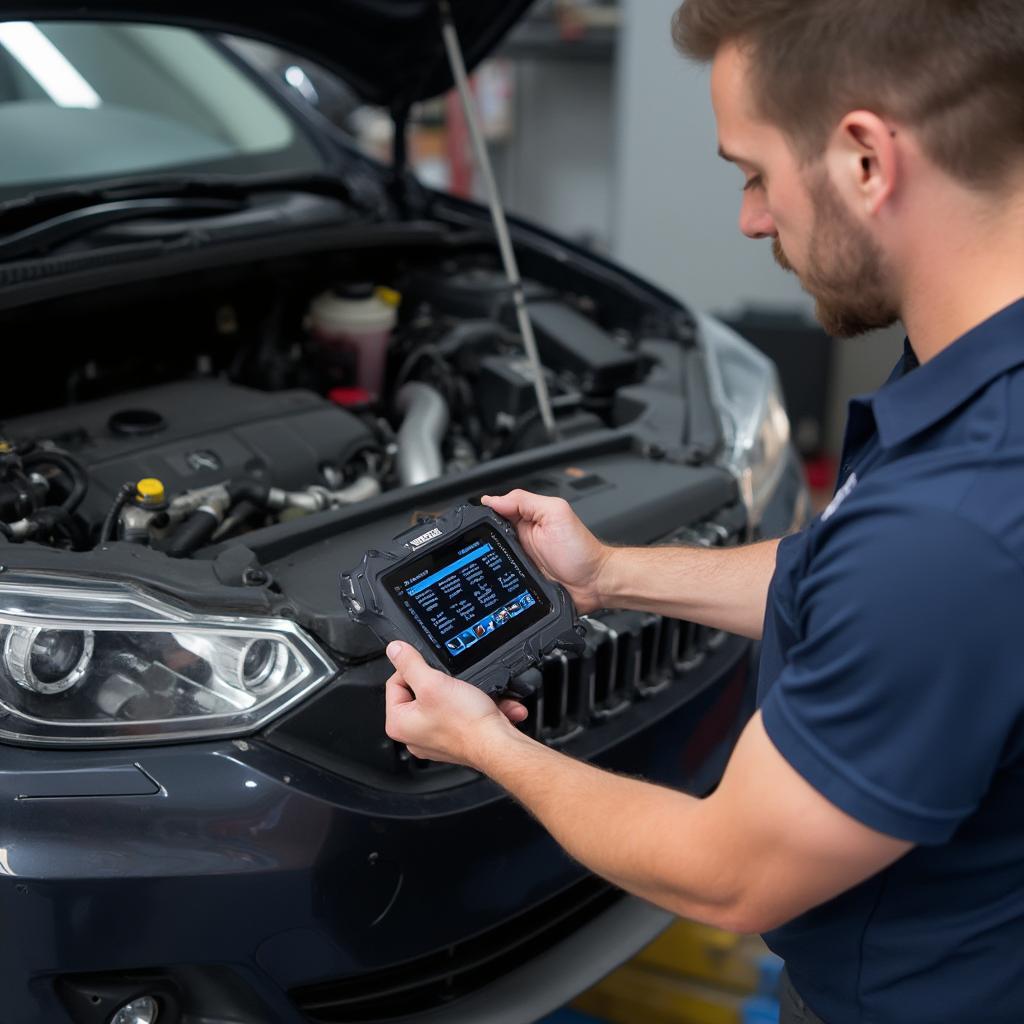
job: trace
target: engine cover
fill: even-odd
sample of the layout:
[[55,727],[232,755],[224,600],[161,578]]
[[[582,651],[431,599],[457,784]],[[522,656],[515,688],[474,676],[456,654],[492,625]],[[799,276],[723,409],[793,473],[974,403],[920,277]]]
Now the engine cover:
[[162,480],[169,495],[247,475],[284,489],[296,489],[323,482],[321,469],[326,463],[340,468],[360,450],[373,445],[373,435],[358,418],[309,391],[264,392],[218,380],[200,379],[123,393],[118,396],[9,420],[4,425],[4,435],[16,441],[52,441],[81,461],[89,473],[91,487],[80,511],[89,522],[101,521],[122,483],[152,476]]

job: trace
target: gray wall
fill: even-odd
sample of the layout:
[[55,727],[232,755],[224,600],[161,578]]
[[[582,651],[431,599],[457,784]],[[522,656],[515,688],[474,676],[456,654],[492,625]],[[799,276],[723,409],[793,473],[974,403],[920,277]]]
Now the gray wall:
[[[624,15],[617,65],[616,171],[612,210],[613,254],[698,309],[730,315],[747,304],[813,310],[813,304],[793,276],[776,267],[767,241],[751,241],[740,234],[738,223],[742,175],[717,157],[717,138],[709,91],[708,70],[687,64],[673,49],[668,25],[679,0],[622,0]],[[894,330],[837,344],[831,389],[832,413],[827,432],[827,444],[834,452],[839,447],[847,399],[881,384],[899,355],[902,332]]]
[[811,307],[794,278],[780,270],[772,260],[767,242],[752,242],[741,235],[737,225],[742,175],[718,159],[716,130],[709,97],[708,71],[683,62],[672,46],[668,24],[679,0],[623,0],[624,14],[618,65],[617,167],[613,227],[614,254],[704,311],[731,312],[744,303]]
[[508,209],[562,234],[594,241],[597,248],[607,251],[610,244],[613,198],[615,77],[611,58],[603,62],[552,58],[528,58],[515,61],[514,133],[508,143],[492,146],[496,174]]

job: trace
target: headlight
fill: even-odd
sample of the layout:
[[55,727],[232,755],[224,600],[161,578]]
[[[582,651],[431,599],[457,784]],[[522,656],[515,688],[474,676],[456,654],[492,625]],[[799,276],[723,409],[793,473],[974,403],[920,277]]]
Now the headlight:
[[256,729],[336,674],[335,667],[299,627],[287,620],[198,615],[168,604],[131,586],[41,576],[5,574],[0,591],[0,738],[49,744],[129,743],[230,734]]
[[703,315],[700,319],[700,337],[707,355],[708,374],[713,398],[721,416],[726,441],[727,463],[737,477],[751,528],[757,526],[785,468],[790,426],[775,366],[769,359],[743,338],[719,321]]
[[55,630],[44,627],[11,626],[7,632],[3,650],[3,663],[7,673],[16,682],[30,691],[42,694],[60,693],[74,686],[83,679],[89,668],[94,647],[94,634],[88,630]]

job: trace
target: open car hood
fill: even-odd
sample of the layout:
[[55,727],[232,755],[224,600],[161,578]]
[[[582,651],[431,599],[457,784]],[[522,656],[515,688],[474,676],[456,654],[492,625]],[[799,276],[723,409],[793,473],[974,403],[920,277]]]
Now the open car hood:
[[[365,101],[398,109],[445,91],[452,83],[441,37],[439,0],[294,0],[285,7],[262,2],[239,3],[235,0],[109,0],[102,3],[81,2],[8,5],[0,3],[0,20],[111,20],[168,24],[256,38],[309,57],[339,74]],[[474,67],[493,49],[534,0],[449,0],[468,67]]]

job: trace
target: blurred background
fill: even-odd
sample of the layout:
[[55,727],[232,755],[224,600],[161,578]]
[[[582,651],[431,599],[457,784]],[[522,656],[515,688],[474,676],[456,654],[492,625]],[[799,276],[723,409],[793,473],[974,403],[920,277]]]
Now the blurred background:
[[[472,81],[506,209],[627,264],[695,308],[721,316],[778,362],[795,434],[819,505],[832,488],[848,398],[879,386],[900,355],[903,333],[899,328],[839,343],[825,336],[812,321],[813,304],[794,278],[774,265],[768,242],[750,242],[738,230],[741,174],[718,159],[707,69],[690,66],[673,49],[668,26],[678,0],[539,0],[501,49],[476,71]],[[422,182],[480,199],[464,118],[455,93],[415,108],[409,156]],[[386,161],[391,153],[391,121],[387,111],[360,106],[342,83],[324,70],[270,48],[242,44],[356,139],[364,150]]]

